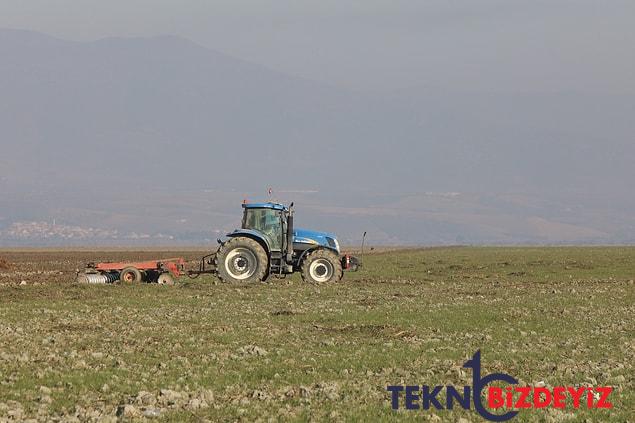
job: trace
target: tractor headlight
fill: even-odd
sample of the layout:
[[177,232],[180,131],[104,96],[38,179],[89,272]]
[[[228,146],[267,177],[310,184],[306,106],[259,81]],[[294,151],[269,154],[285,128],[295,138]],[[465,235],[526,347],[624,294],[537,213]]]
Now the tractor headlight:
[[337,239],[329,237],[326,237],[326,240],[329,246],[329,247],[335,249],[339,254],[340,250],[340,247],[338,242]]

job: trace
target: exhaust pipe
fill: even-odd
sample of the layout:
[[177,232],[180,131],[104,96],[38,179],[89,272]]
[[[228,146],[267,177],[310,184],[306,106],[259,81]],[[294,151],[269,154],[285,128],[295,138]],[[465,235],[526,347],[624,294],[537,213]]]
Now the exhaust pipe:
[[292,202],[289,207],[289,210],[287,220],[287,235],[286,258],[286,264],[291,265],[293,261],[293,254],[294,220],[294,213],[293,209],[294,203]]

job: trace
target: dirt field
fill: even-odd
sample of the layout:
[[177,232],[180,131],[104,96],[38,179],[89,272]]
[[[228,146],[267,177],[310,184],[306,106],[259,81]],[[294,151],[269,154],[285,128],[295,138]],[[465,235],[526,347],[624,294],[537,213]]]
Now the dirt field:
[[335,285],[308,286],[297,277],[253,285],[226,285],[208,277],[192,280],[183,277],[175,286],[73,285],[74,272],[89,261],[138,259],[182,255],[193,262],[203,251],[170,252],[0,251],[0,304],[0,421],[34,419],[40,421],[108,421],[146,419],[166,421],[328,421],[413,420],[483,421],[474,410],[391,410],[387,385],[470,385],[472,372],[460,366],[480,348],[483,374],[501,372],[515,376],[523,386],[613,386],[612,410],[560,409],[522,410],[513,421],[635,421],[634,371],[635,353],[635,248],[444,248],[383,252],[368,256],[366,268]]

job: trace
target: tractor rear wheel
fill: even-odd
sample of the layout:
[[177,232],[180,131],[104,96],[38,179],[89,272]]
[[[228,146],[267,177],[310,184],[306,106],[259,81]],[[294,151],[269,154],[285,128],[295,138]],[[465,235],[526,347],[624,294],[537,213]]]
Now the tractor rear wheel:
[[308,254],[301,264],[301,271],[302,279],[306,282],[315,284],[337,282],[342,278],[343,274],[342,265],[337,255],[332,251],[323,249],[319,249]]
[[256,241],[250,238],[244,237],[237,237],[231,239],[221,246],[216,256],[216,260],[217,272],[220,279],[225,282],[247,282],[245,283],[258,282],[264,280],[267,274],[268,264],[268,259],[264,248]]
[[119,277],[119,280],[124,283],[130,284],[137,283],[141,282],[143,278],[142,274],[140,270],[134,267],[127,267],[122,270]]

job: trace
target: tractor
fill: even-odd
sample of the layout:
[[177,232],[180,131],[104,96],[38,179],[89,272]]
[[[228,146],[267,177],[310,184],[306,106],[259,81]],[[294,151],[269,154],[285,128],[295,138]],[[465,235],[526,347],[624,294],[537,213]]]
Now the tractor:
[[293,203],[288,207],[277,203],[268,202],[264,203],[243,203],[242,227],[228,234],[226,240],[218,240],[220,245],[215,253],[203,257],[199,270],[187,272],[193,277],[203,273],[216,274],[223,282],[254,282],[265,281],[269,276],[282,277],[300,271],[303,280],[310,283],[326,283],[338,281],[342,278],[344,270],[358,270],[362,263],[356,258],[348,255],[340,256],[340,246],[335,235],[328,233],[294,228],[294,216]]

